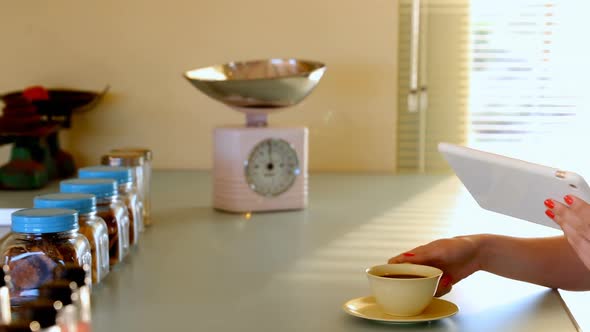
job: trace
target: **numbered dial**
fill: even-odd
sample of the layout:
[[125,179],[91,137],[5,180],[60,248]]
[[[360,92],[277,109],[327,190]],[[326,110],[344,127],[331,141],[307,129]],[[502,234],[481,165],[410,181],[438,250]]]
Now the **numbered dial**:
[[245,166],[245,170],[246,180],[252,190],[257,193],[264,196],[277,196],[286,191],[292,186],[296,178],[300,173],[299,163],[296,152],[287,141],[280,139],[267,139],[262,141],[254,147],[250,154]]

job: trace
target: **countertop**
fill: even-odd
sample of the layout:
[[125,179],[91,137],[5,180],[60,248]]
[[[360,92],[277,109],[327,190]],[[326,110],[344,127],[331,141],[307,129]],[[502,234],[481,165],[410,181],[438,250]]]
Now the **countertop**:
[[[558,231],[482,210],[453,175],[391,175],[311,174],[309,207],[305,210],[273,213],[233,214],[217,211],[211,207],[212,182],[209,172],[189,171],[156,171],[153,176],[152,199],[154,224],[143,233],[139,245],[125,262],[116,267],[93,292],[93,332],[134,331],[420,331],[576,331],[577,327],[557,291],[480,272],[455,285],[453,291],[443,298],[458,305],[461,311],[455,316],[428,323],[397,325],[387,325],[350,316],[342,310],[343,303],[352,298],[370,295],[364,270],[369,266],[384,263],[391,256],[437,238],[479,232],[524,236],[554,235]],[[35,194],[57,191],[57,182],[40,191],[0,192],[0,207],[29,207]]]

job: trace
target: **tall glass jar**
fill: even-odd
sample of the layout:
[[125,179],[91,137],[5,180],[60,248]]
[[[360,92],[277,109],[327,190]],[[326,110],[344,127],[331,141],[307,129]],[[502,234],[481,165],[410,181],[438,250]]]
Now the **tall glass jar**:
[[123,261],[129,252],[129,218],[126,206],[118,196],[117,185],[115,180],[105,179],[73,179],[60,182],[60,191],[66,193],[84,193],[96,195],[97,212],[95,213],[106,222],[109,239],[109,259],[111,267]]
[[89,242],[84,236],[78,233],[78,211],[67,209],[40,209],[34,208],[20,210],[12,214],[11,234],[5,240],[2,245],[2,262],[9,266],[11,281],[9,287],[12,305],[17,306],[34,299],[39,295],[39,287],[43,284],[54,280],[53,269],[59,265],[70,263],[80,266],[86,264],[90,265],[92,261]]
[[152,150],[146,148],[134,147],[127,147],[123,148],[119,148],[109,151],[113,153],[113,157],[109,159],[109,163],[119,163],[115,160],[116,156],[116,153],[138,153],[142,154],[144,158],[143,171],[142,170],[143,179],[137,181],[138,188],[140,192],[142,201],[144,206],[143,208],[144,214],[144,226],[150,226],[152,222],[151,219],[151,183],[152,165],[153,155]]
[[130,245],[137,245],[139,238],[139,232],[143,224],[143,209],[140,200],[139,193],[133,181],[133,171],[131,168],[123,167],[99,166],[80,168],[78,172],[79,178],[94,178],[113,179],[117,181],[119,197],[123,200],[127,208],[130,221],[129,223]]
[[[112,152],[101,157],[101,164],[116,167],[130,167],[133,171],[133,180],[136,188],[144,188],[144,169],[145,159],[142,153],[136,152]],[[144,209],[146,197],[140,192],[140,203],[144,212]],[[139,231],[143,232],[146,220]]]
[[96,284],[100,282],[109,272],[109,240],[106,222],[102,218],[97,215],[96,200],[96,196],[92,194],[74,193],[55,193],[51,194],[41,195],[34,198],[34,207],[39,208],[64,208],[78,210],[79,233],[86,237],[89,241],[93,258],[92,263],[92,282]]

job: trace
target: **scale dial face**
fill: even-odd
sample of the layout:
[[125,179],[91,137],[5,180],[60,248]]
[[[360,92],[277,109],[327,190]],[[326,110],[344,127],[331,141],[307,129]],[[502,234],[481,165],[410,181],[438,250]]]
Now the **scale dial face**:
[[250,153],[248,160],[245,163],[245,174],[247,183],[252,190],[260,195],[273,197],[278,196],[286,191],[292,186],[300,172],[299,163],[295,149],[286,141],[282,139],[276,139],[270,138],[262,141],[255,146]]

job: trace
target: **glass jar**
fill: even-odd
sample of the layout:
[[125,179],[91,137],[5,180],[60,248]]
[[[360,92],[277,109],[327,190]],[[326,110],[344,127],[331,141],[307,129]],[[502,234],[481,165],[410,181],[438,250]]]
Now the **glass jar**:
[[112,179],[117,181],[119,197],[123,200],[127,208],[130,221],[129,222],[129,241],[130,245],[137,245],[139,238],[139,232],[143,224],[143,210],[141,205],[138,191],[133,182],[133,172],[131,168],[123,167],[99,166],[90,167],[80,168],[78,172],[79,178],[95,178]]
[[24,322],[19,322],[16,324],[4,325],[0,325],[0,332],[31,332],[31,329],[28,323]]
[[[144,188],[144,169],[145,159],[142,153],[136,152],[112,152],[101,157],[101,164],[116,167],[130,167],[133,171],[133,181],[136,188]],[[140,190],[140,203],[143,211],[145,211],[145,202],[146,196],[142,195]],[[143,232],[146,220],[144,218],[140,231]]]
[[96,214],[104,220],[107,226],[109,241],[109,261],[111,267],[123,261],[129,251],[129,219],[127,209],[125,205],[118,196],[116,180],[106,179],[73,179],[60,182],[60,191],[66,193],[84,193],[96,195]]
[[28,324],[30,327],[30,331],[43,332],[64,332],[57,324],[58,309],[56,307],[54,301],[46,299],[40,299],[31,302],[25,303],[20,310],[21,310],[21,322]]
[[90,326],[91,320],[91,291],[90,287],[91,285],[90,281],[85,278],[86,274],[84,269],[77,266],[66,264],[66,265],[57,267],[54,271],[54,276],[56,280],[65,281],[75,284],[77,288],[76,291],[76,301],[79,312],[79,319],[81,326]]
[[[153,154],[150,149],[144,148],[128,147],[130,148],[119,148],[111,150],[112,153],[141,153],[144,158],[143,168],[142,172],[143,178],[137,181],[137,185],[141,196],[141,201],[143,202],[144,222],[144,226],[150,226],[152,222],[151,219],[151,184],[152,164]],[[113,157],[108,163],[118,163]],[[112,155],[116,157],[116,154]]]
[[78,290],[76,284],[65,280],[56,280],[41,286],[39,290],[40,294],[39,296],[41,300],[49,300],[54,302],[54,306],[57,310],[56,324],[65,332],[78,332],[81,323],[80,316],[80,311],[78,297]]
[[107,226],[105,221],[101,217],[97,216],[96,200],[96,196],[92,194],[74,193],[55,193],[51,194],[41,195],[34,198],[34,207],[39,208],[64,208],[78,210],[79,232],[87,238],[90,244],[92,259],[92,270],[91,274],[93,283],[99,283],[109,272],[109,240]]
[[80,266],[86,264],[90,265],[92,261],[89,242],[84,236],[78,233],[78,211],[67,209],[40,209],[34,208],[20,210],[12,214],[11,232],[2,245],[2,261],[10,270],[11,283],[9,287],[12,305],[18,306],[37,297],[39,293],[39,287],[43,284],[54,280],[53,270],[56,266],[70,263]]
[[12,317],[10,303],[10,290],[9,292],[10,278],[8,271],[9,271],[8,266],[4,265],[0,271],[0,323],[7,325],[11,323]]

